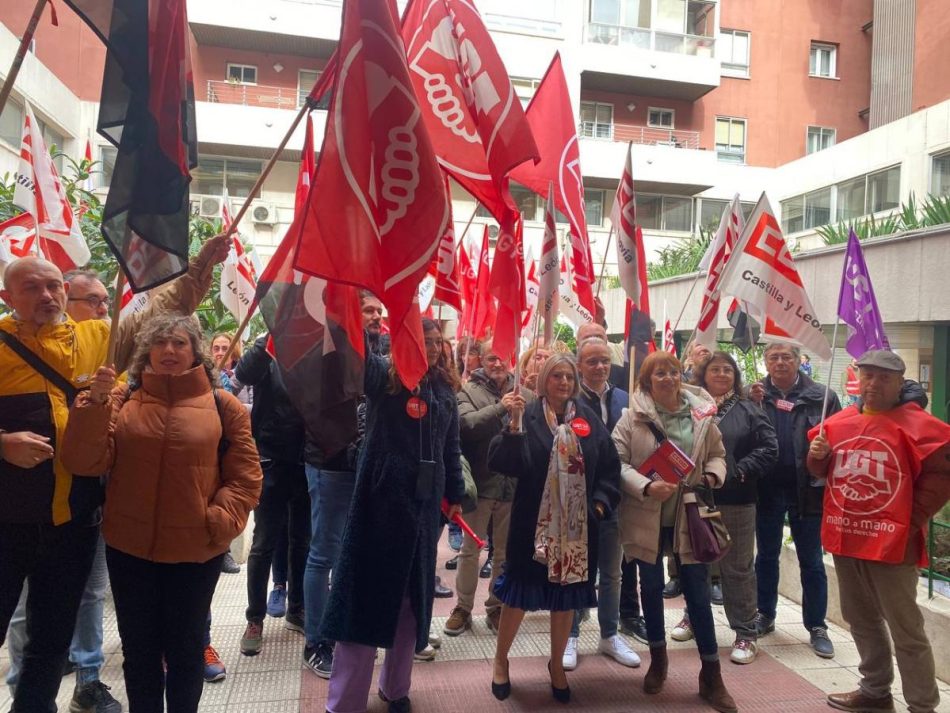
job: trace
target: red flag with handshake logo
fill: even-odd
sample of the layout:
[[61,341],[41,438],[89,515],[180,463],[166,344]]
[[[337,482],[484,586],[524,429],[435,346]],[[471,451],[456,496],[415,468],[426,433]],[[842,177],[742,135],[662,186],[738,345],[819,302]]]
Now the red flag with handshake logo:
[[363,286],[381,298],[388,310],[395,367],[405,386],[415,387],[427,369],[416,290],[448,225],[450,211],[442,177],[410,79],[406,58],[396,27],[393,4],[385,0],[351,0],[344,3],[341,38],[324,142],[301,228],[295,267],[304,272],[330,280]]

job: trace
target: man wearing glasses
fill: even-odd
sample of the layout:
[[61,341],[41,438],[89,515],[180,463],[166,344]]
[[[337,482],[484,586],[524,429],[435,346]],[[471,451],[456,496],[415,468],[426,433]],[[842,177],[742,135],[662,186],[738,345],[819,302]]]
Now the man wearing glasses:
[[74,270],[64,274],[64,281],[69,284],[66,311],[68,315],[78,322],[93,319],[104,319],[109,316],[110,300],[106,288],[99,279],[96,272],[89,270]]
[[[810,635],[810,644],[817,655],[824,658],[834,658],[834,648],[828,636],[825,620],[827,605],[827,578],[822,557],[821,536],[821,519],[824,482],[811,477],[805,465],[809,447],[807,432],[820,423],[826,388],[799,371],[800,353],[799,348],[774,342],[765,347],[764,355],[768,376],[761,382],[752,385],[749,397],[761,404],[775,428],[779,449],[778,461],[759,489],[756,517],[757,553],[755,563],[757,582],[757,606],[756,627],[759,638],[774,631],[778,597],[779,559],[787,516],[799,563],[803,595],[802,604],[803,623]],[[828,400],[827,415],[842,410],[837,395],[831,390]]]

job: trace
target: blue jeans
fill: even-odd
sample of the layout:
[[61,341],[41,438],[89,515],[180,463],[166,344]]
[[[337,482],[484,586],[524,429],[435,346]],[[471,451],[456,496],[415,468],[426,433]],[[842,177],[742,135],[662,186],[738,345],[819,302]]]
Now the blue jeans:
[[[105,544],[100,534],[92,566],[81,600],[69,652],[69,659],[77,668],[77,684],[83,684],[98,680],[104,662],[103,645],[103,610],[109,582],[105,556]],[[6,677],[6,684],[14,689],[18,682],[24,648],[26,644],[26,601],[28,588],[24,584],[24,590],[16,609],[10,621],[8,632],[8,646],[11,662]]]
[[[619,619],[622,550],[620,542],[619,520],[616,511],[599,524],[598,543],[598,561],[596,565],[598,569],[598,620],[601,638],[607,639],[617,635]],[[582,610],[575,610],[570,636],[575,637],[579,636],[579,629]]]
[[308,646],[315,646],[321,642],[321,624],[329,593],[330,573],[335,566],[340,553],[343,534],[355,485],[355,473],[348,471],[336,471],[320,469],[307,464],[306,473],[309,489],[311,508],[311,542],[304,575],[305,624],[305,637]]
[[755,572],[757,580],[757,607],[759,612],[770,619],[775,619],[778,598],[779,560],[784,533],[784,523],[787,512],[793,541],[799,562],[803,595],[802,604],[803,625],[809,630],[816,627],[826,627],[825,618],[827,607],[827,578],[823,562],[820,533],[821,527],[821,516],[800,516],[798,511],[796,486],[760,488],[756,519],[757,554],[755,561]]
[[[718,648],[711,606],[707,564],[682,564],[678,555],[674,555],[679,571],[679,578],[701,659],[711,661],[718,660]],[[665,646],[666,638],[662,591],[665,583],[665,573],[663,563],[663,545],[672,542],[673,528],[662,528],[660,552],[655,562],[638,561],[641,591],[641,605],[651,647]]]

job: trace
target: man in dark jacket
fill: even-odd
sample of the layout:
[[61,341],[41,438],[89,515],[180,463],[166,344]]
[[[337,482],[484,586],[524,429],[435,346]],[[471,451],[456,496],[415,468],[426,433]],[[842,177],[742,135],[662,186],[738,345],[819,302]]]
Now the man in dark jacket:
[[285,627],[302,633],[304,625],[303,579],[310,537],[310,504],[303,462],[304,425],[300,416],[292,404],[282,381],[279,368],[266,351],[267,335],[259,338],[240,360],[235,369],[236,378],[243,384],[253,386],[255,395],[251,413],[252,429],[261,459],[264,481],[259,503],[255,510],[253,539],[248,561],[246,629],[241,641],[241,653],[250,656],[259,653],[263,644],[262,631],[266,610],[267,588],[275,548],[282,532],[288,532],[288,605],[285,617]]
[[[626,574],[626,602],[621,592],[621,568],[622,558],[618,513],[616,509],[600,523],[597,562],[592,564],[599,569],[598,616],[601,636],[597,651],[628,667],[640,666],[640,658],[618,633],[622,608],[625,619],[633,619],[631,629],[636,632],[642,620],[636,595],[637,570],[634,561],[628,563]],[[601,419],[611,433],[629,402],[628,392],[613,386],[608,381],[611,371],[611,353],[605,338],[593,335],[578,342],[577,365],[581,380],[580,397]],[[563,657],[563,665],[566,671],[576,668],[579,631],[582,610],[575,611],[571,630]]]
[[[491,520],[494,549],[488,599],[486,603],[487,625],[496,634],[501,613],[501,603],[494,594],[494,583],[504,566],[515,480],[490,470],[487,463],[489,443],[502,430],[512,392],[514,379],[506,363],[492,351],[490,344],[483,344],[481,351],[481,368],[474,371],[458,395],[459,427],[462,454],[469,462],[478,493],[478,507],[466,516],[466,520],[476,534],[484,540]],[[442,629],[449,636],[457,636],[471,627],[471,614],[478,582],[478,549],[473,539],[466,534],[459,554],[456,578],[457,604]]]
[[827,389],[827,416],[842,410],[837,395],[799,371],[800,353],[798,348],[786,344],[774,343],[767,346],[764,353],[768,375],[763,382],[753,385],[749,396],[762,404],[775,429],[778,442],[778,462],[768,475],[769,487],[759,489],[756,519],[757,552],[755,566],[757,581],[758,614],[756,618],[756,629],[759,637],[774,631],[778,594],[779,564],[786,514],[800,567],[803,594],[802,609],[804,626],[809,631],[811,646],[818,656],[828,659],[834,657],[834,648],[827,634],[825,619],[827,607],[827,578],[822,557],[820,532],[824,484],[810,477],[806,467],[809,429],[820,422]]

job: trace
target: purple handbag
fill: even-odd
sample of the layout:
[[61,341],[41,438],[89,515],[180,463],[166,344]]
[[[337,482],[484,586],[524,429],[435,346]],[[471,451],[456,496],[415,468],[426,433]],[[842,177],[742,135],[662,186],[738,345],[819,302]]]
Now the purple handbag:
[[[699,502],[694,493],[687,493],[693,497],[684,504],[693,558],[698,562],[707,564],[718,561],[725,555],[732,544],[731,538],[717,511],[711,509]],[[700,510],[716,513],[711,516],[703,517]]]

